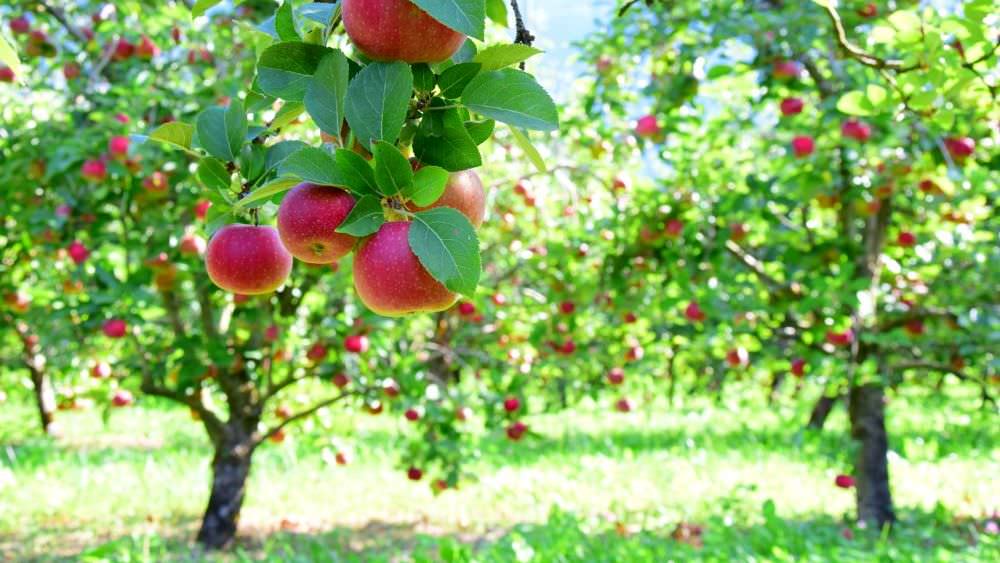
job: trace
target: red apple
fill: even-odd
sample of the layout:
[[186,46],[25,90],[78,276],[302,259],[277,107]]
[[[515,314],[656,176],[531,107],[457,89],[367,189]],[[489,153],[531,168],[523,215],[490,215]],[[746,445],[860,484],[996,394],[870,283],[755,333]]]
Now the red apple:
[[75,240],[67,247],[67,252],[75,264],[80,265],[84,263],[88,259],[90,252],[82,242]]
[[136,55],[141,59],[149,60],[158,55],[159,55],[160,51],[159,47],[147,36],[143,35],[138,45],[135,49]]
[[857,10],[858,15],[865,18],[875,18],[878,14],[878,9],[875,3],[869,3]]
[[783,116],[789,116],[796,115],[802,112],[804,108],[804,101],[800,98],[792,97],[783,99],[780,104],[780,110]]
[[919,319],[914,319],[907,321],[904,327],[907,333],[914,337],[922,335],[925,331],[925,327],[923,321]]
[[477,228],[483,223],[486,211],[486,194],[479,176],[473,169],[451,173],[444,191],[439,199],[428,207],[407,206],[412,210],[419,211],[433,208],[448,207],[455,209],[465,215],[472,225]]
[[615,407],[616,411],[623,413],[631,412],[634,408],[632,401],[627,398],[619,398],[615,403]]
[[206,269],[211,280],[222,289],[235,293],[247,295],[255,295],[271,293],[286,281],[292,269],[292,257],[281,243],[277,230],[273,227],[234,224],[225,226],[216,233],[208,244],[205,256]]
[[102,326],[102,330],[105,335],[110,338],[121,338],[125,336],[127,331],[127,323],[121,319],[108,319]]
[[354,197],[342,189],[305,182],[298,185],[289,191],[283,199],[278,212],[277,225],[283,244],[293,256],[304,262],[315,264],[327,264],[335,262],[350,252],[357,240],[354,236],[335,232],[357,203]]
[[106,178],[107,172],[106,166],[104,162],[98,159],[89,159],[84,162],[81,169],[82,176],[88,181],[97,182],[103,181]]
[[789,80],[797,78],[801,72],[801,67],[797,62],[784,60],[780,60],[775,62],[773,66],[773,75],[776,79],[783,80]]
[[270,343],[274,342],[278,339],[280,335],[280,331],[277,325],[272,324],[267,327],[264,334],[265,341]]
[[183,236],[179,244],[179,252],[184,255],[199,256],[205,252],[206,248],[206,244],[205,239],[198,235],[190,232]]
[[792,149],[795,156],[799,158],[803,158],[812,154],[815,149],[815,143],[811,136],[796,136],[792,141]]
[[607,375],[607,380],[610,384],[615,385],[619,385],[623,383],[625,377],[624,370],[619,367],[615,367],[610,370]]
[[728,351],[726,357],[727,364],[731,367],[741,367],[749,364],[749,356],[747,351],[745,348],[739,347]]
[[413,422],[420,420],[422,414],[415,408],[409,408],[404,412],[404,416],[408,421]]
[[19,35],[30,33],[30,22],[23,15],[10,20],[9,26],[14,35]]
[[350,463],[350,458],[349,454],[343,451],[338,451],[335,455],[335,461],[337,464],[342,466]]
[[623,319],[626,324],[631,324],[635,323],[638,319],[637,315],[634,315],[636,314],[632,312],[628,312],[624,315]]
[[154,171],[151,175],[144,178],[142,184],[145,190],[155,193],[165,193],[169,188],[169,183],[167,175],[160,171]]
[[473,316],[476,312],[476,308],[474,304],[464,301],[458,304],[458,309],[459,313],[463,316]]
[[516,397],[512,396],[508,396],[503,403],[503,407],[506,412],[511,413],[518,411],[520,408],[520,400]]
[[0,83],[10,83],[14,82],[16,77],[14,71],[10,67],[0,65]]
[[384,223],[376,234],[364,240],[356,252],[354,262],[354,285],[360,299],[368,308],[380,315],[395,317],[417,312],[434,312],[443,310],[452,306],[457,296],[430,275],[410,248],[408,237],[411,223],[399,221]]
[[844,137],[853,139],[861,142],[865,142],[871,137],[872,131],[869,125],[861,121],[852,119],[844,122],[841,127],[841,132]]
[[306,355],[309,360],[315,363],[319,362],[325,359],[328,353],[327,349],[321,342],[317,342],[310,347]]
[[907,248],[916,245],[917,239],[915,235],[911,232],[907,231],[903,231],[898,234],[897,239],[897,244],[902,247]]
[[730,231],[729,238],[735,242],[739,242],[743,240],[748,233],[748,229],[745,224],[741,223],[735,223],[730,226]]
[[111,402],[114,407],[124,407],[132,405],[134,402],[134,398],[131,392],[121,389],[115,391],[112,397]]
[[382,389],[385,395],[390,398],[394,398],[398,397],[401,391],[399,384],[395,380],[391,378],[386,378],[382,383]]
[[507,427],[506,432],[507,437],[512,441],[519,441],[524,435],[527,432],[528,428],[526,424],[520,421],[516,421]]
[[575,304],[571,301],[566,300],[560,303],[559,309],[562,314],[567,315],[571,315],[575,310]]
[[112,372],[112,368],[108,363],[104,362],[96,362],[91,369],[91,375],[93,378],[100,379],[106,378],[111,376]]
[[952,158],[959,162],[963,161],[974,153],[975,149],[975,141],[969,137],[958,138],[954,137],[944,139],[945,146]]
[[655,116],[651,115],[646,115],[638,119],[635,128],[636,135],[642,138],[651,138],[656,136],[661,132],[661,128]]
[[344,373],[340,372],[333,376],[332,381],[334,385],[341,389],[347,386],[350,382],[350,377]]
[[493,295],[491,299],[496,306],[503,306],[506,302],[506,297],[502,294],[497,293]]
[[468,420],[472,415],[472,411],[469,407],[463,406],[456,409],[455,413],[455,417],[457,421],[463,422]]
[[637,345],[633,345],[628,347],[625,357],[626,361],[632,362],[641,360],[644,356],[644,350],[641,346]]
[[356,48],[370,59],[384,61],[401,61],[409,63],[432,63],[444,61],[452,57],[465,42],[465,35],[442,24],[408,0],[342,0],[342,19],[348,36]]
[[358,354],[366,352],[369,348],[369,341],[367,336],[363,335],[349,335],[344,340],[344,347],[346,351]]
[[846,489],[851,488],[855,486],[855,480],[851,475],[840,474],[835,477],[835,484],[837,487]]
[[116,61],[123,61],[132,57],[135,52],[135,46],[126,39],[122,38],[115,44],[112,58]]
[[803,358],[797,358],[791,361],[791,368],[790,370],[793,375],[797,377],[803,377],[805,373],[806,362]]
[[62,68],[62,72],[66,80],[73,80],[80,76],[81,70],[79,65],[75,62],[69,62],[64,64]]
[[109,140],[108,147],[108,151],[111,156],[117,159],[123,158],[128,155],[129,147],[129,138],[125,136],[114,136]]
[[691,321],[698,322],[706,320],[706,315],[700,308],[699,304],[695,301],[691,301],[687,306],[684,313],[686,318]]
[[854,333],[850,328],[842,332],[830,331],[827,332],[825,337],[827,342],[835,346],[840,346],[842,347],[850,345],[854,340]]
[[194,209],[194,213],[196,218],[203,220],[206,218],[208,210],[212,204],[209,200],[201,200],[196,203]]
[[414,481],[418,481],[423,477],[423,472],[419,469],[414,467],[410,467],[407,471],[407,476],[409,480]]
[[286,405],[280,405],[276,408],[275,413],[276,417],[283,420],[290,418],[293,414],[291,408]]

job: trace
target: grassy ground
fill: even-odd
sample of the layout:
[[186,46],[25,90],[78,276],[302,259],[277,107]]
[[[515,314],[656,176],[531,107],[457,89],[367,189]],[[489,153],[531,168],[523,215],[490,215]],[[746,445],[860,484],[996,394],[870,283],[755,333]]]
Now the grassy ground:
[[[276,559],[311,561],[497,561],[838,560],[1000,560],[998,535],[981,532],[985,519],[1000,507],[1000,428],[995,415],[978,410],[972,398],[951,400],[912,391],[890,403],[891,476],[901,523],[888,538],[849,524],[853,494],[833,487],[833,476],[849,468],[843,409],[838,409],[822,434],[801,434],[805,406],[772,408],[752,402],[717,405],[697,401],[674,409],[664,405],[623,416],[592,408],[529,419],[540,435],[520,444],[486,438],[482,457],[472,465],[479,479],[435,498],[425,483],[411,484],[395,464],[393,445],[401,425],[393,417],[335,417],[330,428],[299,429],[285,444],[266,446],[257,454],[241,525],[241,546],[221,560]],[[151,403],[115,412],[106,426],[96,412],[61,414],[62,438],[40,438],[29,406],[8,403],[0,407],[0,559],[142,560],[187,560],[201,557],[190,543],[207,496],[209,450],[201,431],[183,411]],[[345,468],[327,462],[333,444],[351,446],[357,459]],[[685,524],[703,527],[702,536],[685,537]]]

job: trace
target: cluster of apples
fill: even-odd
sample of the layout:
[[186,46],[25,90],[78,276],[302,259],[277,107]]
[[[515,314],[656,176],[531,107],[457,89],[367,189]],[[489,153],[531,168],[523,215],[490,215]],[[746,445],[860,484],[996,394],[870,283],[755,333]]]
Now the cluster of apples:
[[[443,310],[455,304],[457,295],[431,276],[411,249],[409,243],[410,222],[400,219],[396,213],[372,235],[359,241],[355,236],[336,232],[353,209],[356,201],[353,195],[337,187],[303,183],[286,193],[278,212],[277,227],[234,224],[220,229],[209,242],[205,257],[207,271],[213,282],[221,288],[238,294],[253,295],[270,293],[282,285],[291,272],[293,257],[310,264],[333,264],[354,250],[354,284],[361,301],[374,312],[387,316]],[[357,50],[372,60],[429,63],[444,61],[456,53],[466,39],[464,35],[441,24],[408,0],[345,0],[342,5],[343,21],[348,35]],[[485,194],[481,180],[473,170],[452,173],[441,198],[429,207],[451,207],[464,214],[473,226],[480,227],[485,216]],[[425,210],[405,201],[386,201],[387,205],[412,212]]]

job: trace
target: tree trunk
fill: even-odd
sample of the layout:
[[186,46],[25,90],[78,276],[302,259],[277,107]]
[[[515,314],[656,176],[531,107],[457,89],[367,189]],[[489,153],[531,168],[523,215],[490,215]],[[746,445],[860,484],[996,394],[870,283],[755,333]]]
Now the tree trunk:
[[850,389],[849,412],[852,438],[860,442],[855,464],[855,476],[858,510],[858,518],[870,526],[881,530],[885,525],[893,523],[895,519],[889,485],[888,464],[888,443],[885,422],[884,392],[882,386],[877,384],[869,384]]
[[807,426],[808,429],[819,430],[823,428],[828,417],[840,396],[837,395],[831,396],[824,395],[817,401],[812,410]]
[[227,429],[227,436],[221,443],[217,444],[212,466],[213,476],[210,497],[197,538],[198,543],[209,549],[222,549],[228,547],[235,538],[239,517],[246,491],[246,483],[251,467],[251,459],[253,452],[250,437],[230,424]]
[[773,374],[767,401],[768,405],[773,405],[777,398],[780,387],[785,377],[785,371],[780,370],[773,373]]
[[49,380],[43,370],[32,368],[30,371],[33,385],[33,389],[43,431],[47,434],[51,433],[56,407],[54,394]]

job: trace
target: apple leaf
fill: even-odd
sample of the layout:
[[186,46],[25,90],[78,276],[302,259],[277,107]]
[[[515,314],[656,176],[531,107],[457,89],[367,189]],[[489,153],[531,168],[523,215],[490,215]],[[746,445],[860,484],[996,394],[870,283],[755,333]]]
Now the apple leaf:
[[320,62],[307,88],[304,99],[306,109],[318,127],[327,134],[339,138],[344,117],[344,109],[349,79],[349,67],[347,59],[340,50],[331,50]]
[[22,70],[19,58],[16,51],[13,46],[9,43],[4,35],[0,32],[0,63],[10,68],[14,73],[16,77],[20,77]]
[[180,148],[186,150],[191,150],[195,128],[190,124],[177,121],[172,121],[159,126],[149,134],[148,139],[153,140]]
[[191,8],[192,17],[200,16],[207,12],[210,9],[221,2],[221,0],[197,0]]
[[[439,166],[453,172],[477,167],[482,164],[482,158],[477,145],[467,129],[458,109],[451,108],[430,112],[430,117],[425,117],[415,137],[413,148],[415,156],[422,164]],[[436,99],[435,104],[441,102]]]
[[494,120],[483,120],[481,121],[469,121],[465,122],[465,126],[471,137],[476,144],[480,145],[491,137],[495,129],[496,124]]
[[486,9],[484,0],[410,0],[416,5],[435,19],[452,29],[480,40],[484,40]]
[[336,3],[324,3],[314,2],[298,7],[296,11],[300,17],[306,18],[321,25],[326,26],[330,24],[334,14],[339,7]]
[[467,85],[462,95],[462,101],[469,109],[487,117],[521,128],[549,131],[558,129],[558,112],[552,99],[531,75],[515,69],[505,69],[479,74]]
[[509,126],[516,145],[523,150],[538,172],[543,173],[547,172],[547,167],[545,162],[541,155],[531,142],[527,134],[515,127]]
[[362,156],[348,149],[338,149],[335,156],[337,164],[346,186],[357,195],[378,195],[378,187],[372,167]]
[[267,147],[267,151],[265,165],[265,172],[269,172],[282,164],[287,157],[310,145],[304,142],[296,140],[286,140],[274,144]]
[[344,114],[359,141],[366,146],[370,146],[372,142],[380,140],[394,143],[399,135],[405,120],[413,87],[413,76],[409,65],[400,62],[390,63],[375,62],[365,67],[354,77],[348,88]]
[[376,232],[385,222],[384,211],[379,197],[374,195],[365,195],[358,200],[352,210],[336,230],[337,232],[359,237],[367,236]]
[[448,207],[442,207],[416,213],[410,228],[408,237],[410,246],[422,264],[432,276],[450,290],[471,297],[475,292],[481,273],[481,259],[479,251],[479,242],[473,227],[466,217],[456,210]]
[[295,41],[277,43],[269,47],[261,54],[257,64],[257,86],[263,93],[290,101],[302,101],[321,61],[332,49],[323,46]]
[[236,202],[234,209],[238,210],[247,209],[259,206],[277,194],[282,193],[298,185],[302,181],[298,178],[293,176],[281,176],[259,187],[245,197]]
[[279,167],[279,174],[283,176],[295,176],[311,183],[322,185],[344,187],[346,183],[339,172],[335,158],[332,154],[321,148],[307,146],[286,157]]
[[207,157],[200,160],[198,164],[196,175],[201,184],[205,187],[220,193],[227,202],[230,198],[231,175],[223,162],[215,158]]
[[535,55],[542,53],[542,51],[531,46],[520,44],[497,44],[486,48],[479,52],[475,57],[473,61],[481,64],[484,71],[492,71],[515,65],[524,61]]
[[290,0],[286,0],[277,10],[275,16],[275,29],[278,36],[281,41],[299,41],[301,38],[296,28],[291,2]]
[[388,196],[404,193],[413,185],[413,170],[407,158],[393,145],[384,141],[379,141],[373,144],[373,152],[375,160],[375,179],[381,193]]
[[505,0],[486,0],[485,8],[487,17],[502,27],[507,28],[508,26],[508,14]]
[[471,63],[463,63],[452,66],[442,72],[439,80],[440,94],[443,98],[455,99],[459,98],[467,86],[475,76],[477,76],[482,68],[481,64],[473,62]]
[[426,207],[437,201],[443,194],[448,182],[450,174],[447,170],[436,166],[424,166],[415,173],[411,187],[403,192],[404,196],[420,207]]
[[248,128],[246,117],[241,103],[234,100],[228,108],[214,107],[204,110],[197,118],[196,127],[200,145],[211,155],[223,161],[232,162],[239,156]]

